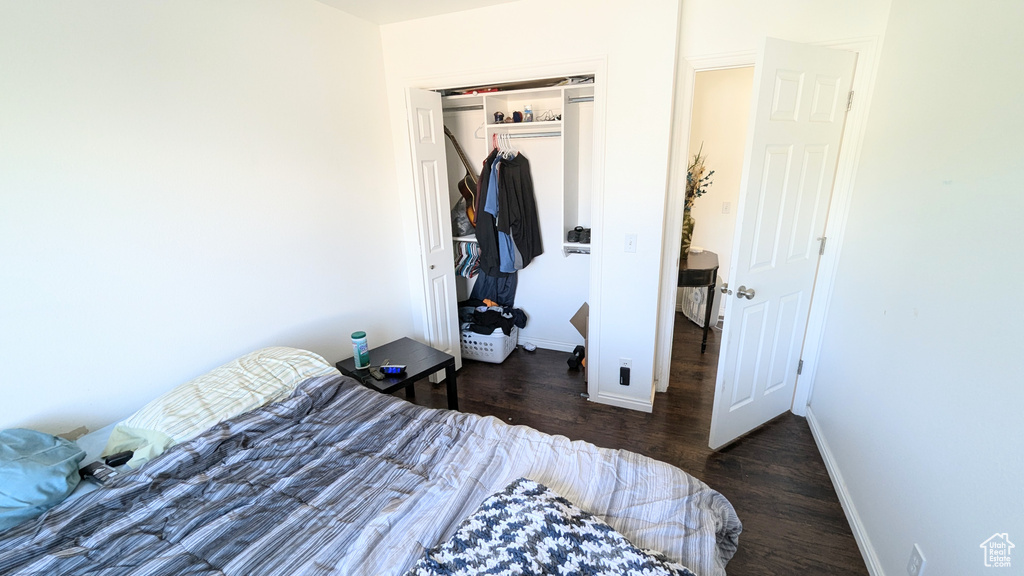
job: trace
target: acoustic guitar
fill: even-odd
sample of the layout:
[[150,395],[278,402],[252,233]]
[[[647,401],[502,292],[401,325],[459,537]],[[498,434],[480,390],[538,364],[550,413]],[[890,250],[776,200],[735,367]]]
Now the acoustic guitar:
[[444,130],[445,135],[450,139],[458,154],[465,168],[467,173],[458,183],[458,189],[460,193],[467,202],[467,216],[472,226],[476,227],[476,216],[475,199],[478,188],[478,180],[464,152],[456,139],[445,125]]

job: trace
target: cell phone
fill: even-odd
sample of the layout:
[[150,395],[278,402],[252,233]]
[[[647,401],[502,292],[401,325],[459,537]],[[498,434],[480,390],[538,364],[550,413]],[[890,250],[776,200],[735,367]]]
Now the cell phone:
[[115,468],[123,465],[130,461],[134,454],[134,452],[129,450],[120,452],[104,457],[104,461],[107,465]]

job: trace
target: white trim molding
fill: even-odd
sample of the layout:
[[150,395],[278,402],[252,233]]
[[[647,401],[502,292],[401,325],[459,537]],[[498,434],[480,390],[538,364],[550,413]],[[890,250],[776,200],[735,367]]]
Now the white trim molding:
[[528,342],[542,349],[571,353],[577,345],[582,345],[582,343],[577,344],[568,342],[544,339],[540,338],[531,338],[520,333],[519,340],[519,344],[521,345]]
[[885,576],[877,555],[855,506],[826,438],[810,407],[808,405],[806,419],[823,460],[844,512],[866,565],[871,576]]
[[[599,392],[595,395],[591,393],[589,400],[593,402],[649,413],[653,412],[653,402],[644,402],[635,398],[604,393]],[[588,380],[593,381],[593,377],[589,375]],[[590,365],[588,358],[588,368]]]

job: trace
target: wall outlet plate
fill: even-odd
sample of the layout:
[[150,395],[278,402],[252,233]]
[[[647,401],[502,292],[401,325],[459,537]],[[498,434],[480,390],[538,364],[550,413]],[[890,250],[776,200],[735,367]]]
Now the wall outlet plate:
[[915,543],[912,549],[910,559],[907,566],[907,571],[909,576],[921,576],[925,563],[925,559],[920,549],[919,545]]

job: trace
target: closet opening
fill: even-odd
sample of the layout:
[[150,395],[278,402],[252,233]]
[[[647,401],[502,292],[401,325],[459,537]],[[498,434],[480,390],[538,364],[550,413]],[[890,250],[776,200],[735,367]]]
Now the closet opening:
[[[538,348],[564,352],[568,361],[577,347],[586,346],[586,337],[569,321],[588,302],[591,282],[590,250],[592,193],[597,168],[594,164],[594,122],[595,76],[584,75],[432,90],[440,99],[443,126],[445,185],[435,205],[443,227],[451,230],[452,259],[441,271],[454,288],[451,298],[434,298],[432,314],[441,323],[454,314],[452,346],[461,367],[461,359],[499,363],[516,350]],[[484,335],[490,325],[471,314],[473,306],[452,306],[449,301],[465,304],[473,299],[491,301],[525,319],[506,334],[504,328]],[[509,232],[503,245],[514,264],[521,255],[522,268],[504,268],[506,260],[494,260],[495,226],[509,222],[502,217],[515,219],[520,227]],[[504,270],[515,279],[483,272]],[[491,196],[495,184],[501,193]],[[587,389],[581,377],[581,393]]]

